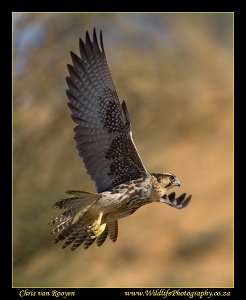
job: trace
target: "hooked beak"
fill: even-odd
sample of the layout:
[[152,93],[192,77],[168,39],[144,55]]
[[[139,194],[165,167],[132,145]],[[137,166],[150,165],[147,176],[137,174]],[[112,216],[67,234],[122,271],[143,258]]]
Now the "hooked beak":
[[180,185],[181,185],[179,180],[177,179],[175,183],[172,185],[180,187]]

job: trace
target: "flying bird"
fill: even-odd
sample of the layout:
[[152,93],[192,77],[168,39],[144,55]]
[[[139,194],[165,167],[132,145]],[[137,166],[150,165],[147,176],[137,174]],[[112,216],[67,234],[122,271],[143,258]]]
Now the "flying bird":
[[88,31],[86,31],[85,41],[79,40],[80,57],[71,51],[72,65],[68,64],[69,76],[66,77],[68,88],[66,92],[69,100],[68,105],[71,111],[71,117],[76,125],[74,129],[75,135],[76,147],[87,171],[91,178],[95,182],[97,193],[73,190],[65,192],[71,196],[55,203],[52,207],[66,210],[49,222],[54,228],[51,233],[55,236],[55,242],[64,241],[63,248],[72,245],[72,251],[81,245],[86,249],[95,242],[99,247],[103,244],[108,236],[114,243],[117,239],[118,233],[118,220],[128,216],[144,205],[154,202],[165,203],[175,208],[180,209],[188,205],[191,199],[191,194],[187,198],[185,193],[176,198],[175,192],[168,194],[170,189],[181,184],[175,175],[168,173],[148,173],[139,155],[133,140],[129,113],[125,101],[120,102],[114,86],[106,59],[102,35],[100,30],[100,46],[95,28],[94,27],[93,38],[90,37]]

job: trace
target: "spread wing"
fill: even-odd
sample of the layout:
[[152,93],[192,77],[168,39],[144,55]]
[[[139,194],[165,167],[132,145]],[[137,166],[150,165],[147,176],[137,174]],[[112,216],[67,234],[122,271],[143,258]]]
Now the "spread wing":
[[80,57],[71,52],[73,65],[68,65],[69,75],[66,79],[68,86],[67,95],[69,100],[68,105],[72,112],[71,116],[73,120],[77,125],[74,129],[75,133],[76,146],[86,168],[88,173],[94,181],[98,192],[109,190],[126,181],[136,179],[142,176],[142,174],[147,172],[142,162],[132,139],[131,129],[129,115],[125,102],[120,103],[115,89],[107,63],[105,55],[102,37],[102,32],[100,32],[100,48],[98,42],[95,28],[94,28],[92,41],[87,31],[84,43],[80,38]]

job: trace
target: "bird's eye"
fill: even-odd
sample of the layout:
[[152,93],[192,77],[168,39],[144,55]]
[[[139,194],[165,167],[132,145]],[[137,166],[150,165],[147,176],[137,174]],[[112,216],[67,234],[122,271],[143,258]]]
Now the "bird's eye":
[[176,178],[172,175],[169,177],[171,181],[174,181],[175,179]]

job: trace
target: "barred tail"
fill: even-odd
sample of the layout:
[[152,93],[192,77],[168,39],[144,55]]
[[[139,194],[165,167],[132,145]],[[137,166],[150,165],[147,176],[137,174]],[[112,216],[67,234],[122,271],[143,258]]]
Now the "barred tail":
[[102,224],[103,212],[97,213],[95,209],[96,202],[100,199],[101,195],[97,193],[91,193],[83,191],[67,191],[67,193],[73,195],[73,197],[64,199],[57,202],[53,205],[54,208],[65,209],[65,211],[51,220],[49,223],[50,226],[54,226],[54,229],[50,233],[55,236],[55,243],[65,240],[63,247],[64,248],[72,244],[72,250],[74,250],[83,244],[85,250],[97,240],[97,245],[100,246],[104,243],[108,235],[112,241],[116,241],[118,233],[118,220]]
[[90,209],[96,202],[100,198],[100,194],[94,193],[90,193],[83,191],[70,191],[65,192],[74,196],[74,197],[67,198],[57,202],[53,206],[53,208],[65,209],[65,211],[59,215],[53,218],[49,223],[50,226],[55,226],[51,233],[51,234],[56,236],[55,238],[55,242],[62,240],[67,239],[64,245],[65,247],[71,243],[76,238],[80,231],[94,221],[95,217]]
[[100,247],[105,241],[108,235],[112,241],[115,242],[117,240],[118,234],[118,220],[111,222],[107,222],[105,230],[99,235],[96,241],[97,245],[98,246]]

